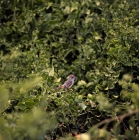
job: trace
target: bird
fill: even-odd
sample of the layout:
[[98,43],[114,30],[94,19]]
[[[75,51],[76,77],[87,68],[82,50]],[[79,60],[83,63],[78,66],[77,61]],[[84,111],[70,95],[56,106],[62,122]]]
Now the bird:
[[76,77],[72,74],[68,76],[70,77],[64,82],[65,83],[60,86],[54,89],[56,90],[61,88],[62,89],[66,90],[70,88],[71,88],[74,83]]

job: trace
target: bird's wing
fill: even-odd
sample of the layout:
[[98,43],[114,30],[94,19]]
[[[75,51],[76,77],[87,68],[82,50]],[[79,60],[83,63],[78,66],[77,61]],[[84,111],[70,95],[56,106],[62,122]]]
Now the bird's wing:
[[66,88],[64,89],[70,88],[73,84],[74,83],[70,80],[68,80],[62,85]]

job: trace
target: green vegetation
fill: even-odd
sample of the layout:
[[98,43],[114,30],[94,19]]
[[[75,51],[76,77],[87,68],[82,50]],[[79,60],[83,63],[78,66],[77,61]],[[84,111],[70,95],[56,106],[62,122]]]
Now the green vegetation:
[[[78,138],[84,140],[139,140],[139,1],[131,0],[48,0],[49,1],[41,0],[1,0],[0,3],[0,91],[0,140],[49,140],[54,139],[69,140]],[[54,91],[54,88],[63,83],[67,76],[73,73],[77,78],[72,89],[65,91],[62,90]]]

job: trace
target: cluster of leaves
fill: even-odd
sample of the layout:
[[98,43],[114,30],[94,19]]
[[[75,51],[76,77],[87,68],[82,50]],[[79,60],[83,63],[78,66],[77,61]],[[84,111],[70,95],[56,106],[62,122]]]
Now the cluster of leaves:
[[[57,139],[64,136],[64,139],[73,139],[68,135],[76,136],[81,133],[88,132],[81,138],[85,140],[96,139],[139,139],[139,120],[138,116],[139,108],[139,42],[139,2],[130,0],[77,0],[61,0],[50,0],[47,2],[43,0],[30,1],[16,0],[12,1],[6,0],[1,0],[0,5],[1,9],[0,16],[0,56],[0,114],[0,139],[15,139],[36,139],[40,140],[47,139]],[[54,88],[63,82],[67,76],[72,73],[76,75],[77,79],[72,90],[64,91],[54,91]]]

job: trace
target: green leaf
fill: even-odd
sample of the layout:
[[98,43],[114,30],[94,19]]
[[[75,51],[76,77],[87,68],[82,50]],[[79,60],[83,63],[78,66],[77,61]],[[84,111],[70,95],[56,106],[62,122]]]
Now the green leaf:
[[19,102],[16,107],[16,109],[21,109],[22,110],[26,109],[27,106],[26,106],[25,102]]
[[79,106],[84,110],[85,110],[87,106],[83,103],[79,103]]
[[79,82],[78,80],[78,85],[79,87],[87,84],[86,83],[84,80],[80,80]]

